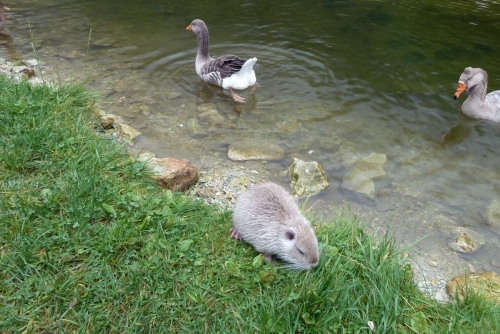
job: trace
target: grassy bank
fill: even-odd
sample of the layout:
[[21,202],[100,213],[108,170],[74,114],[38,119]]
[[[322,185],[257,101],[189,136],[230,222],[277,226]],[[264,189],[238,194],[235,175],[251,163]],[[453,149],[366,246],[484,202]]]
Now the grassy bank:
[[126,151],[107,137],[96,134],[92,113],[93,97],[80,86],[48,87],[32,87],[25,83],[13,83],[0,76],[0,274],[0,333],[34,332],[145,333],[240,333],[371,333],[367,322],[372,321],[378,333],[495,333],[500,331],[499,308],[473,296],[455,303],[440,305],[424,297],[413,284],[411,267],[400,260],[391,239],[376,242],[364,232],[360,224],[347,218],[340,213],[332,224],[315,223],[322,253],[319,267],[309,272],[295,272],[264,263],[250,246],[228,238],[232,215],[184,196],[159,189],[151,180],[143,165],[130,160]]

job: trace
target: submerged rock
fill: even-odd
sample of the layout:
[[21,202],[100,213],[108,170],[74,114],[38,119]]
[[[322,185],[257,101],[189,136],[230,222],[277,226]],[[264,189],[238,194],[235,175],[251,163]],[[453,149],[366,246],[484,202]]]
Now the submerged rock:
[[190,137],[194,138],[198,138],[206,136],[207,134],[206,130],[204,129],[198,120],[194,118],[191,118],[187,120],[186,124],[186,128]]
[[117,131],[119,141],[120,139],[125,141],[131,146],[135,145],[134,144],[134,139],[138,137],[141,133],[127,124],[122,123],[117,126]]
[[374,180],[386,175],[386,173],[383,167],[387,159],[386,154],[372,153],[368,156],[357,160],[350,169],[343,177],[342,188],[361,194],[365,195],[374,201],[376,195],[375,190],[375,185]]
[[363,157],[363,153],[358,153],[362,151],[362,150],[359,146],[354,143],[345,140],[341,140],[337,145],[338,149],[336,153],[337,156],[341,161],[344,168],[348,169],[352,168],[357,161]]
[[486,221],[486,222],[492,229],[495,233],[500,234],[500,200],[492,200],[490,204],[487,209],[485,217]]
[[483,236],[477,232],[476,232],[464,227],[442,226],[440,230],[445,239],[447,237],[452,239],[448,244],[448,247],[453,250],[462,253],[472,253],[478,250],[485,244],[485,240]]
[[201,120],[207,123],[211,126],[215,125],[219,125],[223,123],[225,121],[224,117],[220,114],[212,103],[205,103],[207,104],[200,105],[197,109],[201,112],[198,116]]
[[119,93],[121,93],[125,92],[128,87],[127,83],[123,79],[119,79],[121,80],[118,80],[114,83],[113,88],[114,92]]
[[243,140],[229,145],[228,151],[228,155],[231,160],[236,161],[261,160],[269,160],[267,161],[281,160],[284,156],[284,151],[277,145],[273,143],[267,141],[257,140]]
[[456,277],[447,283],[447,292],[452,298],[456,295],[461,299],[465,298],[469,291],[473,292],[496,303],[500,303],[500,275],[493,272],[483,272],[479,273],[472,273],[462,276]]
[[289,169],[291,177],[291,191],[294,196],[304,196],[316,194],[325,189],[329,186],[326,174],[320,164],[317,161],[307,162],[293,157],[292,163]]
[[165,96],[168,100],[173,100],[178,98],[181,97],[181,94],[177,92],[167,92],[166,91]]

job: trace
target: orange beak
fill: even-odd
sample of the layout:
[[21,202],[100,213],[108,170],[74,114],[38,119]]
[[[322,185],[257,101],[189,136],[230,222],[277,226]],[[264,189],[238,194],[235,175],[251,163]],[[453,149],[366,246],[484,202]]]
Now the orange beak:
[[462,82],[460,82],[459,81],[458,86],[454,95],[453,98],[456,99],[460,96],[460,94],[466,90],[468,90],[467,89],[466,85]]
[[192,31],[192,24],[188,25],[190,26],[187,26],[186,30]]

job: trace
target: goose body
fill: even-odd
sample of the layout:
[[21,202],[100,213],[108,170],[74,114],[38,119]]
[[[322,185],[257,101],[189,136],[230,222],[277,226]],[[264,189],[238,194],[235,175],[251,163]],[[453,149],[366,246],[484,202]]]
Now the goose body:
[[219,86],[230,91],[233,99],[237,102],[242,102],[246,101],[233,90],[242,90],[252,86],[256,85],[256,76],[253,67],[257,61],[255,57],[247,60],[231,54],[225,55],[215,58],[210,57],[209,52],[209,35],[207,26],[202,20],[196,19],[185,29],[193,31],[196,34],[198,43],[198,49],[195,62],[196,72],[200,77],[205,82]]
[[488,78],[486,71],[480,68],[466,67],[460,77],[458,83],[457,89],[453,97],[457,99],[463,91],[467,91],[469,95],[461,107],[463,113],[468,116],[474,118],[484,119],[500,123],[500,91],[494,91],[486,95]]
[[4,12],[5,11],[9,11],[10,9],[10,8],[6,6],[2,3],[0,1],[0,31],[4,29],[6,25],[6,18]]

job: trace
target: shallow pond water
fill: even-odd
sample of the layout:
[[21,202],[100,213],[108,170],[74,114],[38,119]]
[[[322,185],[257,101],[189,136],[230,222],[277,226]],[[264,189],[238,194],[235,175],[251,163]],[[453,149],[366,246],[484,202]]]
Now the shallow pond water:
[[[103,96],[102,109],[122,116],[144,135],[137,140],[134,151],[146,149],[161,157],[188,158],[196,164],[205,156],[226,160],[229,143],[244,139],[265,139],[281,146],[287,154],[282,161],[264,164],[277,181],[285,185],[290,181],[283,174],[293,157],[318,161],[326,171],[331,185],[326,191],[308,200],[320,214],[332,214],[331,208],[347,203],[375,231],[390,230],[404,246],[419,241],[415,249],[427,260],[439,258],[437,269],[457,274],[466,270],[491,270],[499,272],[500,237],[486,223],[484,216],[490,202],[500,196],[500,124],[471,120],[460,115],[461,102],[452,99],[458,78],[465,66],[483,67],[488,72],[490,90],[500,90],[500,68],[498,63],[500,27],[500,4],[495,1],[379,1],[278,1],[271,3],[264,1],[141,1],[56,1],[20,0],[10,5],[8,26],[0,36],[0,57],[8,59],[37,57],[52,76],[61,81],[84,81]],[[195,18],[204,19],[210,29],[211,55],[234,53],[244,57],[256,56],[259,60],[255,69],[260,88],[242,93],[248,103],[236,105],[223,90],[204,84],[195,74],[196,37],[185,27]],[[347,170],[344,164],[345,156],[362,157],[373,152],[385,154],[387,176],[377,182],[377,199],[371,201],[344,190],[340,185]],[[464,226],[485,236],[485,246],[474,254],[462,255],[448,249],[443,225]],[[198,118],[202,106],[214,107],[224,120],[221,124],[211,125]],[[206,135],[192,138],[185,127],[189,119],[198,119],[206,129]]]

